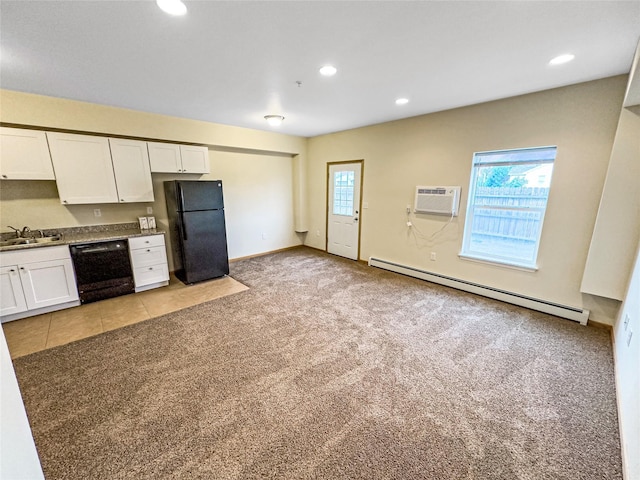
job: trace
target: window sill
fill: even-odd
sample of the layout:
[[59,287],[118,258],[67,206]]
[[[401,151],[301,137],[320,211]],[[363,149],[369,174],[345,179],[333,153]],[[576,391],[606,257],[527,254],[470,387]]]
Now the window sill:
[[512,269],[529,272],[534,272],[538,271],[538,266],[526,266],[508,262],[509,261],[504,261],[492,260],[467,254],[459,253],[458,255],[461,259],[470,261],[480,263]]

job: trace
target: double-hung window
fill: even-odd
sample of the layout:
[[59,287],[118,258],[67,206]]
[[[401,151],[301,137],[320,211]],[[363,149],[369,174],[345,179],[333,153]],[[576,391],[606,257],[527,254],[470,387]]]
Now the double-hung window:
[[530,269],[537,269],[536,262],[557,147],[544,147],[474,153],[469,192],[469,197],[461,257],[510,265]]

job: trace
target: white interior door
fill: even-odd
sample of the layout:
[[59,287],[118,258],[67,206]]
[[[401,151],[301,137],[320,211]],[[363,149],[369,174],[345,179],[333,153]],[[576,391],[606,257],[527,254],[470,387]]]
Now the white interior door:
[[327,252],[356,260],[359,255],[359,235],[361,178],[362,162],[351,163],[329,164],[329,171],[328,185],[329,195],[327,235]]

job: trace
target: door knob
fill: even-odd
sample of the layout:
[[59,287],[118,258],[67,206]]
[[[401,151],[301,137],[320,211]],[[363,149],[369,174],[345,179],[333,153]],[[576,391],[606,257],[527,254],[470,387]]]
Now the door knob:
[[356,223],[358,221],[358,217],[355,217],[354,220]]

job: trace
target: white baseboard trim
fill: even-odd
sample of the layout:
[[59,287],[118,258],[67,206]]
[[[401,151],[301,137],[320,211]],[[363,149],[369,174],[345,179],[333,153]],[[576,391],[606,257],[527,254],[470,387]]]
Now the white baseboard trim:
[[439,274],[373,257],[369,257],[368,265],[435,283],[509,303],[575,321],[586,326],[591,311],[554,303],[514,293]]

